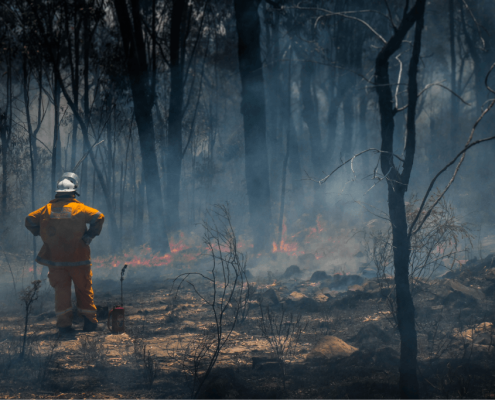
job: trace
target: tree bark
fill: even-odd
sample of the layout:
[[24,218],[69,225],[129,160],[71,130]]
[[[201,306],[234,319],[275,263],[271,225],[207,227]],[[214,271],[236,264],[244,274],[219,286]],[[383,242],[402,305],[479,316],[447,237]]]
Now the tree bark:
[[[280,11],[269,11],[268,5],[264,9],[264,18],[266,34],[265,37],[265,44],[267,51],[266,58],[266,106],[268,111],[267,116],[267,132],[266,132],[270,174],[270,187],[271,193],[280,193],[281,187],[281,183],[285,178],[282,177],[280,166],[283,164],[284,160],[282,148],[284,143],[283,132],[287,133],[289,127],[288,120],[290,117],[290,110],[287,103],[289,94],[285,95],[287,85],[283,84],[283,65],[280,61],[281,56],[280,51]],[[278,200],[272,195],[272,210],[277,211]]]
[[[1,209],[1,214],[4,219],[7,215],[7,196],[8,164],[7,160],[12,128],[12,120],[11,116],[12,102],[12,68],[11,63],[12,63],[10,50],[8,53],[7,66],[7,102],[5,110],[0,116],[0,135],[2,154],[2,186]],[[3,235],[3,228],[1,234]]]
[[[83,88],[82,105],[86,132],[82,134],[88,136],[91,117],[89,103],[89,94],[90,90],[89,83],[89,52],[91,44],[91,33],[89,15],[89,1],[84,0],[83,21],[83,31],[84,35],[83,52]],[[88,163],[84,162],[81,166],[81,184],[80,193],[83,201],[87,201],[87,196],[89,193],[89,184]],[[83,154],[90,150],[89,140],[83,140]],[[119,243],[118,235],[119,234],[117,230],[113,234],[118,236],[112,239]]]
[[[291,124],[287,124],[286,137],[286,153],[283,161],[282,172],[281,198],[279,218],[278,227],[278,236],[277,245],[281,246],[283,227],[284,210],[285,206],[286,188],[286,179],[288,162],[290,155],[290,132]],[[292,50],[291,48],[289,59],[289,64],[287,92],[288,96],[287,103],[288,114],[290,119],[291,109],[291,82],[292,78],[291,76],[292,68],[291,70],[292,58]]]
[[308,61],[303,62],[301,70],[301,99],[303,104],[302,117],[308,127],[310,138],[310,144],[313,173],[314,176],[318,176],[324,168],[322,158],[321,134],[319,124],[318,106],[313,84],[315,72],[315,63]]
[[118,0],[113,1],[117,15],[127,61],[128,73],[130,78],[134,107],[134,112],[137,126],[142,157],[143,173],[145,179],[150,231],[150,246],[155,251],[170,252],[167,234],[166,223],[164,216],[161,188],[155,144],[155,136],[153,124],[152,109],[154,101],[153,96],[153,89],[150,84],[148,66],[146,54],[146,47],[144,43],[139,5],[139,0],[131,0],[133,23],[130,18],[126,3]]
[[337,87],[337,70],[333,68],[329,68],[329,75],[328,79],[329,83],[329,91],[328,95],[329,109],[327,117],[327,139],[324,152],[326,155],[325,168],[329,165],[329,160],[333,160],[335,156],[337,121],[338,112],[340,107],[341,101]]
[[[417,334],[415,328],[415,309],[409,286],[409,273],[410,239],[408,235],[404,195],[407,190],[414,159],[416,141],[415,118],[417,99],[417,68],[419,59],[425,4],[426,0],[417,0],[409,12],[405,12],[402,20],[394,34],[381,50],[376,59],[375,66],[375,83],[378,96],[381,121],[382,152],[380,157],[382,174],[387,177],[389,215],[392,226],[398,326],[401,340],[400,363],[399,371],[400,375],[399,386],[401,398],[419,398],[419,392],[417,373]],[[405,147],[405,158],[401,174],[393,162],[394,116],[397,111],[393,107],[393,100],[388,69],[389,65],[389,59],[400,47],[406,35],[416,22],[412,57],[409,68],[407,133]]]
[[[39,87],[38,106],[38,119],[36,128],[33,130],[30,111],[29,86],[29,78],[27,56],[23,53],[23,89],[24,101],[29,138],[29,149],[31,177],[31,209],[36,210],[36,192],[35,188],[36,176],[36,168],[38,161],[38,157],[36,143],[37,134],[41,126],[42,76],[42,70],[40,65]],[[36,256],[36,238],[33,234],[33,276],[36,281],[37,279],[37,264],[35,260]]]
[[[79,95],[78,97],[79,89],[79,50],[80,40],[79,36],[80,30],[80,24],[77,23],[77,12],[74,12],[74,63],[72,63],[72,55],[69,26],[67,20],[67,30],[66,28],[68,42],[69,56],[71,60],[72,85],[72,89],[75,106],[77,109],[79,105]],[[73,117],[72,130],[72,141],[71,164],[71,169],[76,165],[77,149],[77,136],[78,126],[77,119]],[[77,9],[79,3],[75,2],[73,6]],[[69,16],[68,9],[66,9],[67,14],[66,19],[68,20]]]
[[348,159],[352,155],[353,151],[355,121],[355,107],[354,100],[353,91],[355,84],[355,79],[348,77],[353,82],[348,85],[353,89],[346,91],[343,102],[343,112],[344,126],[341,156],[344,159]]
[[[451,90],[457,93],[456,66],[455,39],[455,27],[454,23],[455,21],[454,16],[455,18],[454,0],[449,0],[449,31],[450,35],[449,39],[450,49],[450,56],[451,72],[450,76],[451,84]],[[450,140],[449,140],[451,155],[454,155],[457,140],[458,118],[457,118],[459,110],[458,103],[458,99],[452,95],[451,98],[450,131]]]
[[241,112],[243,116],[245,147],[245,171],[250,217],[250,224],[254,241],[254,251],[259,252],[270,247],[271,216],[268,160],[266,142],[266,124],[264,82],[260,50],[260,22],[258,12],[259,0],[234,0],[234,4],[238,42],[238,54],[242,91]]
[[184,93],[182,56],[181,51],[181,30],[184,14],[187,8],[187,2],[180,0],[174,0],[171,17],[170,40],[170,92],[167,145],[166,174],[166,199],[168,222],[168,227],[171,233],[174,233],[180,229],[179,207],[180,185],[180,181],[182,162],[182,130],[183,108],[183,99]]
[[60,85],[57,79],[55,77],[54,82],[53,98],[54,114],[54,121],[53,144],[52,148],[51,169],[51,178],[52,194],[54,195],[56,188],[57,182],[60,177],[61,157],[61,150],[60,127],[60,97],[61,93],[60,89]]
[[[465,13],[466,13],[464,6],[461,9],[461,19],[465,42],[473,63],[474,71],[474,79],[475,81],[474,88],[476,100],[476,114],[480,112],[483,108],[483,105],[486,100],[485,81],[486,72],[491,65],[493,56],[489,53],[490,40],[485,40],[482,46],[480,42],[485,32],[486,28],[472,28],[474,32],[472,36],[468,31]],[[492,24],[487,21],[483,21],[483,9],[479,9],[479,2],[472,2],[471,7],[473,12],[481,26],[485,26],[484,22],[488,22],[488,27]]]

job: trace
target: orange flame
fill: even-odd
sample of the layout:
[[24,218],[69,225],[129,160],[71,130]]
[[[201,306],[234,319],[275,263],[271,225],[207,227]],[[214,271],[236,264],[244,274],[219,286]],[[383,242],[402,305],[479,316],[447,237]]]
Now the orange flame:
[[[183,266],[194,263],[206,250],[197,237],[193,236],[186,238],[184,233],[180,232],[178,236],[169,240],[170,253],[163,255],[152,251],[147,245],[137,250],[127,251],[122,255],[103,258],[98,257],[92,261],[95,268],[109,267],[114,268],[122,267],[125,262],[131,267],[159,267],[173,265],[177,263]],[[282,225],[282,233],[280,242],[273,241],[271,252],[285,254],[291,256],[299,256],[307,253],[313,254],[317,260],[336,256],[341,257],[346,255],[349,251],[348,247],[340,243],[339,234],[332,236],[328,235],[328,223],[321,214],[316,217],[316,226],[305,228],[291,235],[289,233],[285,218]],[[239,236],[236,245],[238,250],[244,251],[254,248],[251,241]],[[222,247],[220,251],[228,253],[230,249]],[[262,254],[255,254],[254,257],[262,256]]]
[[[276,242],[272,242],[272,253],[285,253],[289,255],[294,256],[304,254],[304,251],[298,248],[298,243],[294,241],[294,242],[287,241],[287,228],[285,218],[282,225],[282,239],[278,247]],[[290,238],[293,239],[298,235],[294,235]]]

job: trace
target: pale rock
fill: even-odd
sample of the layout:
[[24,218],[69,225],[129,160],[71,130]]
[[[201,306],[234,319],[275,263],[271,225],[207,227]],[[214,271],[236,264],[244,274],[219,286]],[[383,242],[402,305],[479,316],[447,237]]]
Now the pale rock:
[[352,346],[335,336],[323,336],[319,341],[313,349],[307,354],[307,359],[326,358],[324,359],[340,358],[349,356],[358,350],[357,348]]

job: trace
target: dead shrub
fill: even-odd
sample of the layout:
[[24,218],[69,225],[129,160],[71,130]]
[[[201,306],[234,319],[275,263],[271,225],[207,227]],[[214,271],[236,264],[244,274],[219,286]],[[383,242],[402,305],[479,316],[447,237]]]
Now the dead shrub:
[[[455,323],[442,332],[441,327],[444,317],[440,316],[437,320],[432,322],[427,330],[428,338],[428,366],[431,372],[425,381],[440,393],[447,398],[459,397],[463,398],[476,396],[477,383],[487,374],[492,380],[493,358],[494,331],[493,324],[487,323],[477,323],[472,317],[465,317],[460,310]],[[484,358],[489,364],[485,371],[481,366]]]
[[[409,265],[409,279],[412,296],[416,294],[420,283],[426,281],[432,277],[439,267],[446,267],[452,270],[460,265],[459,256],[465,252],[467,247],[472,247],[472,241],[473,237],[469,225],[460,221],[456,216],[454,207],[443,198],[432,211],[425,223],[421,225],[419,230],[410,233],[411,251]],[[395,284],[394,278],[395,274],[393,258],[393,241],[392,228],[390,224],[386,231],[374,230],[366,232],[365,239],[366,252],[369,259],[374,263],[377,270],[377,280],[380,286],[381,293],[391,312],[389,320],[393,326],[397,327]],[[407,222],[410,227],[417,214],[419,200],[414,196],[406,205],[406,212]],[[435,202],[440,194],[438,194],[427,201],[425,209],[429,209]]]
[[43,388],[48,382],[50,368],[55,358],[56,354],[56,350],[59,345],[59,339],[58,337],[55,339],[47,342],[47,349],[43,350],[39,345],[35,352],[36,356],[34,365],[36,382]]
[[41,280],[37,280],[32,282],[32,287],[25,288],[21,293],[20,298],[23,303],[24,303],[25,311],[24,331],[22,349],[20,355],[21,358],[24,357],[25,353],[29,317],[32,311],[32,306],[34,302],[38,299],[39,289],[41,285]]
[[258,323],[262,338],[267,341],[280,367],[281,371],[284,390],[286,389],[286,365],[290,363],[295,357],[302,333],[307,329],[308,322],[302,320],[301,314],[295,315],[291,312],[287,315],[282,305],[279,313],[273,310],[260,304],[260,316]]
[[149,389],[151,389],[158,375],[159,368],[158,367],[158,363],[156,358],[150,351],[147,346],[142,340],[138,339],[133,339],[134,349],[134,355],[136,363],[139,369],[142,369],[143,377]]
[[17,382],[22,385],[33,385],[33,389],[43,387],[47,384],[51,365],[56,355],[56,350],[59,345],[59,341],[58,337],[44,341],[41,341],[39,336],[31,335],[25,338],[21,335],[13,337],[9,337],[0,341],[0,373],[5,378],[9,377],[13,379],[12,383]]
[[106,358],[108,351],[107,347],[104,344],[104,338],[100,336],[83,335],[76,339],[79,341],[79,347],[78,349],[83,361],[87,365],[96,365],[102,367],[106,366]]
[[176,298],[181,289],[187,285],[198,299],[205,304],[209,311],[208,318],[211,322],[201,329],[201,333],[193,335],[191,339],[179,344],[176,352],[191,392],[191,397],[196,398],[205,382],[208,378],[222,350],[227,344],[236,325],[246,318],[250,289],[246,274],[246,267],[247,259],[238,249],[236,236],[233,228],[228,205],[215,205],[213,209],[207,211],[203,224],[204,232],[203,241],[207,248],[212,261],[212,268],[206,273],[197,272],[181,274],[174,281],[176,288]]

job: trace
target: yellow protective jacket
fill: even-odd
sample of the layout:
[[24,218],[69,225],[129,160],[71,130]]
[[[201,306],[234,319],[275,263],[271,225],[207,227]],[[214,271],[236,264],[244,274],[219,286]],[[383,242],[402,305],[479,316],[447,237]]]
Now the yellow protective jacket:
[[[45,206],[29,214],[25,220],[25,226],[36,236],[40,235],[44,243],[36,258],[36,263],[51,267],[68,267],[86,265],[91,265],[90,248],[82,239],[83,235],[92,238],[100,234],[104,220],[104,215],[96,209],[87,206],[75,199],[66,197],[53,199]],[[85,225],[89,223],[89,231]]]

